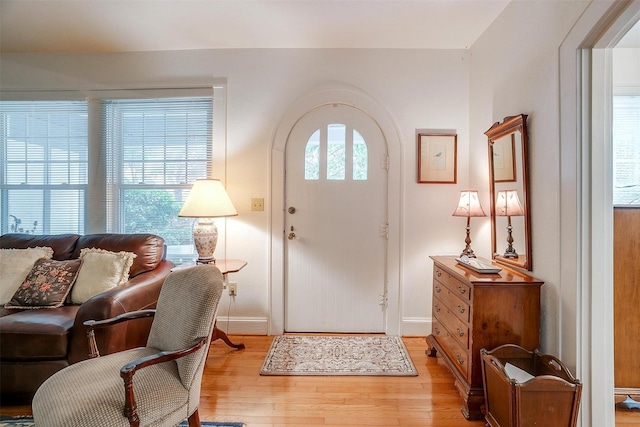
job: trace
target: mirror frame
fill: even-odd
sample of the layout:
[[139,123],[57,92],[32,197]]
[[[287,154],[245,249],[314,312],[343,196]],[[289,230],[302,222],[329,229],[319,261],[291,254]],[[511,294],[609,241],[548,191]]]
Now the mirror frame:
[[[532,271],[532,246],[531,223],[530,201],[528,159],[528,151],[527,114],[521,114],[516,116],[509,116],[504,118],[503,122],[495,122],[492,127],[484,133],[488,138],[489,171],[490,189],[490,207],[492,242],[492,260],[509,266],[513,266]],[[526,257],[523,259],[513,259],[507,258],[497,253],[496,226],[496,194],[495,190],[493,145],[495,141],[505,136],[512,134],[519,130],[521,135],[520,141],[522,154],[521,159],[513,159],[516,161],[520,160],[522,163],[522,182],[523,200],[521,201],[524,213],[524,229]]]

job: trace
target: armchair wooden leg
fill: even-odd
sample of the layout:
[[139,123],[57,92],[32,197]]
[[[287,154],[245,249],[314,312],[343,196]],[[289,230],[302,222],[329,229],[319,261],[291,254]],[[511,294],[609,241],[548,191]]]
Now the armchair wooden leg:
[[196,409],[193,413],[188,419],[188,423],[189,427],[201,427],[201,425],[199,417],[198,409],[196,407]]

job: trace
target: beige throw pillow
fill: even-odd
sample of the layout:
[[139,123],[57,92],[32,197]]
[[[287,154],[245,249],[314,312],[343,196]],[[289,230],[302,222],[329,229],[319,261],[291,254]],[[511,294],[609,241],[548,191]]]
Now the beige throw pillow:
[[37,248],[17,249],[0,249],[0,304],[3,305],[10,301],[13,295],[18,289],[32,269],[36,261],[42,258],[51,259],[53,255],[53,249],[49,247],[35,247]]
[[73,287],[71,293],[71,301],[75,304],[81,304],[95,295],[99,294],[128,281],[130,268],[136,255],[130,252],[111,252],[103,249],[93,248],[86,248],[81,250],[80,257],[83,261],[76,282]]

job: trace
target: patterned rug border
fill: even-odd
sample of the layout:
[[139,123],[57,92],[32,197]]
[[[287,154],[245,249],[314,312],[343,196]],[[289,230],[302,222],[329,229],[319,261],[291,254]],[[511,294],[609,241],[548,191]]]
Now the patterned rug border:
[[[33,418],[29,416],[18,416],[14,417],[8,416],[0,416],[0,427],[33,427],[34,425]],[[243,423],[239,422],[227,422],[205,421],[201,421],[202,427],[240,427],[247,426]],[[188,425],[187,421],[185,420],[176,427],[187,427]]]
[[[419,376],[417,371],[401,337],[384,335],[376,336],[347,336],[281,335],[274,338],[268,351],[260,371],[260,375],[265,376]],[[360,346],[367,341],[381,341],[380,348],[391,348],[391,353],[397,358],[381,368],[379,363],[374,360],[359,360],[347,367],[341,366],[337,368],[325,368],[316,355],[315,360],[296,360],[296,354],[291,361],[291,352],[287,348],[291,346],[291,342],[312,341],[318,341],[310,347],[316,351],[320,345],[326,346],[326,342],[336,341],[340,342],[351,341],[350,348],[356,345]],[[288,359],[281,353],[289,351]],[[338,365],[344,365],[344,361],[338,360]],[[334,356],[333,352],[329,350],[330,358]],[[373,354],[362,352],[368,357]],[[303,355],[308,358],[308,353]]]

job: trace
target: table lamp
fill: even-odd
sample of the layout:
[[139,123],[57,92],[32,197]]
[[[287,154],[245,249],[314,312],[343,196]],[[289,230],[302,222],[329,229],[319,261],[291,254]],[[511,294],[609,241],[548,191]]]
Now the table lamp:
[[508,246],[503,256],[506,258],[518,258],[518,255],[513,246],[512,228],[511,221],[511,216],[523,216],[524,212],[521,203],[519,199],[517,190],[503,190],[497,192],[496,209],[496,216],[507,216],[508,224],[507,228],[508,234],[507,240]]
[[461,216],[467,218],[466,233],[466,238],[465,240],[466,246],[460,256],[466,256],[474,259],[476,256],[471,248],[470,227],[470,217],[482,217],[486,216],[480,204],[477,190],[463,190],[461,193],[457,207],[452,216]]
[[217,244],[218,236],[218,231],[215,225],[213,218],[222,217],[237,216],[237,212],[230,199],[221,181],[216,179],[197,179],[193,185],[185,202],[179,214],[179,217],[186,217],[195,218],[193,228],[193,238],[198,256],[197,263],[202,264],[215,263],[214,252]]

